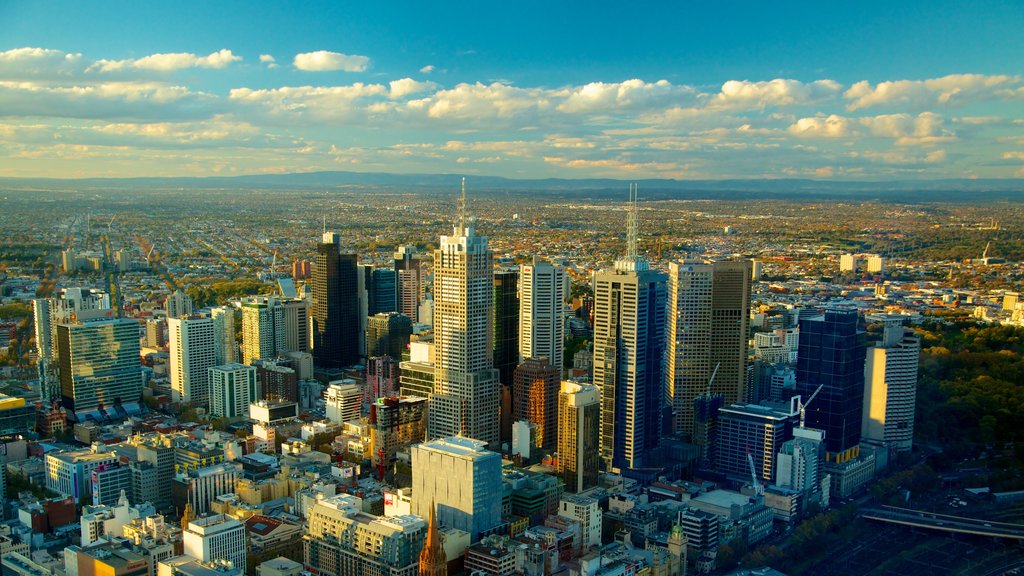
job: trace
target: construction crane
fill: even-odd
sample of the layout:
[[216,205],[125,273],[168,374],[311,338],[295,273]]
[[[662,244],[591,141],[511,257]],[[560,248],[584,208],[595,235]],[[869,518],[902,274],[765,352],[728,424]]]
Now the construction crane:
[[765,492],[764,487],[759,476],[756,472],[756,469],[754,465],[749,445],[746,447],[748,463],[752,477],[752,485],[756,496],[764,496]]
[[706,395],[709,398],[711,394],[711,387],[714,379],[720,367],[721,363],[719,361],[714,369],[712,374],[709,379],[707,384]]
[[800,396],[796,396],[792,399],[796,402],[796,409],[799,413],[800,423],[800,427],[804,429],[805,425],[806,407],[812,402],[825,385],[821,384],[812,394],[805,404]]

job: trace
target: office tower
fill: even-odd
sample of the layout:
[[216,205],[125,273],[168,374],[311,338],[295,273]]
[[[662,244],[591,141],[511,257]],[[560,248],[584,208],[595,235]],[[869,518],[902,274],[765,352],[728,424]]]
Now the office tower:
[[747,401],[747,362],[749,330],[751,275],[751,261],[738,261],[713,262],[712,310],[709,366],[719,366],[711,390],[723,393],[727,403]]
[[79,415],[102,408],[139,402],[142,394],[143,378],[140,359],[139,323],[132,319],[112,319],[57,325],[57,357],[59,364],[60,391],[63,407]]
[[193,302],[191,298],[180,289],[177,289],[166,298],[165,305],[166,314],[168,319],[177,318],[181,318],[193,314]]
[[494,317],[493,356],[494,368],[499,370],[499,382],[505,386],[511,388],[513,373],[520,360],[519,351],[519,326],[520,304],[518,293],[519,270],[514,268],[494,270],[494,304],[493,311]]
[[111,309],[109,295],[101,291],[82,288],[64,288],[59,297],[37,299],[33,300],[33,309],[38,372],[40,380],[41,399],[48,401],[60,395],[59,368],[57,341],[57,327],[61,324],[113,318],[115,313]]
[[602,522],[603,514],[598,499],[588,496],[572,494],[563,496],[559,504],[559,515],[576,520],[580,522],[580,532],[581,544],[584,549],[588,549],[592,547],[599,547],[601,543]]
[[781,448],[777,457],[775,482],[779,487],[789,488],[809,494],[820,492],[821,487],[822,468],[821,464],[824,458],[825,451],[824,444],[824,433],[819,430],[797,427],[794,431],[794,438],[784,443]]
[[164,332],[166,323],[162,319],[146,319],[146,346],[152,348],[161,348],[166,345],[166,338]]
[[519,359],[548,357],[549,363],[557,369],[561,378],[563,363],[564,337],[565,320],[563,316],[567,286],[565,269],[535,256],[530,264],[523,264],[520,268],[519,293]]
[[421,321],[418,315],[419,304],[423,297],[425,288],[422,267],[422,256],[417,253],[415,246],[401,246],[394,254],[394,269],[396,273],[396,293],[397,303],[396,311],[410,318],[413,323],[417,323]]
[[235,331],[234,309],[229,307],[215,307],[210,310],[214,325],[216,362],[218,365],[237,362],[238,350]]
[[666,293],[664,274],[650,269],[648,261],[638,254],[636,202],[632,197],[628,217],[627,254],[615,263],[614,269],[596,273],[594,277],[595,309],[595,327],[593,383],[601,389],[601,451],[608,470],[642,468],[648,464],[645,460],[648,451],[657,446],[660,434],[663,397],[663,377],[662,364],[665,341]]
[[397,301],[397,274],[394,268],[387,268],[375,267],[372,272],[371,279],[371,291],[370,306],[368,310],[368,315],[374,315],[380,313],[398,312]]
[[399,395],[399,362],[389,356],[377,356],[366,359],[366,381],[364,399],[365,403],[371,403],[378,398]]
[[501,456],[497,453],[487,450],[485,442],[463,437],[453,437],[426,442],[412,447],[413,492],[411,505],[413,515],[426,516],[435,505],[439,521],[447,528],[455,528],[469,533],[471,541],[476,541],[484,534],[500,525],[502,513],[502,487]]
[[706,392],[714,366],[711,362],[713,264],[694,261],[670,262],[667,287],[668,297],[666,360],[665,370],[666,380],[666,395],[672,405],[672,429],[674,433],[691,437],[695,444],[704,445],[698,442],[695,433],[695,399]]
[[176,402],[192,403],[206,408],[209,403],[209,368],[215,365],[216,356],[215,349],[215,329],[213,320],[209,318],[187,317],[168,319],[169,335],[169,358],[172,394],[172,399]]
[[436,507],[432,504],[430,510],[427,535],[419,557],[418,576],[447,576],[447,559],[442,543],[435,512]]
[[717,445],[717,428],[719,411],[725,404],[724,396],[720,393],[712,393],[706,390],[693,401],[694,411],[692,442],[698,449],[698,466],[704,469],[711,469],[714,465],[716,458],[715,452]]
[[397,451],[407,451],[412,445],[424,442],[426,430],[427,399],[418,397],[381,397],[370,404],[370,413],[369,418],[372,462],[375,467],[390,467],[395,461]]
[[362,392],[359,387],[351,379],[330,383],[325,395],[325,417],[333,422],[342,423],[358,420],[361,414]]
[[306,301],[298,298],[284,299],[273,296],[255,296],[242,299],[242,309],[243,363],[249,364],[258,359],[268,359],[287,352],[308,352],[308,307]]
[[512,411],[513,422],[527,421],[537,425],[535,448],[555,448],[557,444],[558,412],[558,393],[560,381],[560,371],[549,363],[546,358],[527,358],[516,368],[513,378]]
[[884,320],[883,334],[881,342],[867,350],[865,370],[865,385],[863,409],[862,437],[892,446],[899,452],[910,452],[912,448],[917,384],[920,353],[920,338],[903,328],[903,318],[899,316],[886,316]]
[[355,254],[340,254],[340,235],[325,232],[321,243],[317,244],[317,255],[313,269],[312,288],[312,336],[314,361],[318,366],[326,368],[341,368],[358,363],[359,358],[360,324],[359,315],[357,258]]
[[[138,459],[140,463],[150,464],[156,471],[157,484],[156,497],[149,501],[160,511],[167,511],[172,505],[171,493],[175,474],[175,450],[169,439],[157,435],[142,441],[136,441]],[[140,491],[135,490],[137,499]]]
[[233,566],[244,570],[246,565],[246,551],[247,547],[245,526],[238,519],[222,514],[216,514],[191,520],[183,530],[183,542],[185,554],[203,562],[211,562],[222,559],[231,561]]
[[564,380],[561,384],[558,403],[558,448],[557,471],[564,482],[566,491],[576,493],[581,492],[597,485],[600,458],[599,449],[600,397],[597,387]]
[[185,463],[175,466],[179,468],[172,485],[172,501],[176,509],[183,510],[186,504],[190,506],[195,514],[202,515],[210,512],[212,503],[221,495],[235,492],[238,479],[242,477],[242,466],[234,462],[222,462],[218,464],[205,466]]
[[358,499],[350,495],[341,495],[315,501],[309,513],[308,531],[304,538],[304,566],[319,576],[416,576],[418,569],[418,558],[424,545],[427,527],[422,518],[411,515],[381,517],[362,512]]
[[114,505],[123,499],[127,503],[127,494],[131,492],[131,471],[128,465],[117,461],[116,462],[99,467],[93,472],[91,480],[92,488],[92,497],[91,501],[93,505]]
[[411,342],[409,349],[409,360],[399,363],[400,373],[400,394],[404,396],[416,396],[429,398],[434,389],[433,344],[428,342]]
[[412,332],[412,323],[409,318],[401,314],[393,312],[379,313],[369,317],[366,330],[367,357],[386,356],[400,360],[408,346]]
[[99,453],[88,450],[83,450],[72,452],[49,452],[44,458],[46,476],[45,481],[45,487],[65,497],[73,497],[77,503],[91,501],[92,495],[91,483],[92,473],[102,467],[108,466],[118,461],[118,457],[112,453]]
[[822,315],[801,319],[796,377],[796,392],[807,400],[822,385],[821,391],[806,410],[806,426],[825,431],[826,458],[828,462],[844,462],[858,455],[863,411],[866,351],[866,335],[863,318],[856,309],[827,308]]
[[209,367],[210,395],[210,411],[213,416],[232,419],[248,417],[248,408],[250,403],[257,400],[259,395],[257,384],[257,369],[253,366],[235,363]]
[[434,257],[434,364],[435,384],[434,393],[430,396],[429,437],[464,436],[482,441],[493,447],[498,446],[499,436],[498,408],[499,402],[498,371],[492,368],[493,253],[488,249],[486,237],[475,235],[475,219],[466,217],[464,180],[458,221],[451,236],[442,236]]
[[783,443],[792,438],[794,429],[798,423],[798,411],[783,405],[773,406],[746,404],[733,404],[719,409],[717,423],[715,464],[718,471],[731,477],[749,480],[751,475],[748,453],[762,483],[769,483],[775,476],[775,458]]

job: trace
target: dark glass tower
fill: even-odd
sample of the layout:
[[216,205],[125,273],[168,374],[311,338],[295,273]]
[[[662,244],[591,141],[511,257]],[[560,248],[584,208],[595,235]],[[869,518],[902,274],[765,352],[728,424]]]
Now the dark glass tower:
[[359,338],[360,334],[357,261],[356,254],[340,254],[340,238],[335,233],[325,233],[322,242],[318,244],[315,264],[313,269],[312,290],[313,356],[317,366],[328,368],[340,368],[358,363],[359,357]]
[[508,268],[494,271],[494,317],[493,360],[494,368],[499,369],[499,380],[503,386],[512,386],[513,374],[519,362],[518,349],[518,328],[519,312],[518,283],[519,273],[517,268]]
[[374,268],[372,275],[372,291],[371,304],[368,314],[371,315],[382,313],[397,312],[396,271],[392,268]]
[[369,317],[366,330],[367,358],[386,355],[396,360],[400,360],[409,343],[412,332],[412,323],[408,317],[394,312],[379,313]]
[[796,392],[806,400],[822,384],[822,390],[806,410],[806,427],[825,430],[826,457],[829,462],[843,462],[857,456],[860,441],[865,381],[864,373],[867,347],[864,319],[856,309],[829,308],[820,316],[801,319],[796,377]]

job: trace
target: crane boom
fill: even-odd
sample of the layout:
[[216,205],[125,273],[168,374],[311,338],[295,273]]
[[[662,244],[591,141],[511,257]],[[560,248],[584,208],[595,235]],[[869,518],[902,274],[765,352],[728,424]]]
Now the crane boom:
[[709,398],[711,394],[711,387],[714,380],[720,367],[721,363],[720,361],[714,369],[712,374],[709,379],[707,386],[706,394]]
[[821,384],[812,394],[806,403],[799,400],[800,427],[802,428],[805,427],[806,406],[811,403],[822,389],[825,384]]

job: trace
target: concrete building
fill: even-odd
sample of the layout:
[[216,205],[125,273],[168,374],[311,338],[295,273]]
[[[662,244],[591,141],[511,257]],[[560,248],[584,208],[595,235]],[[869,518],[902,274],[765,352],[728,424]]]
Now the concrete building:
[[310,512],[307,533],[304,537],[304,565],[315,573],[325,576],[417,576],[419,568],[419,556],[423,548],[427,527],[422,518],[412,515],[381,517],[368,514],[362,511],[357,498],[350,495],[341,495],[316,501]]
[[558,380],[562,377],[565,320],[564,316],[565,300],[568,288],[565,269],[550,262],[534,257],[531,263],[520,265],[519,292],[519,317],[518,340],[520,361],[530,358],[546,357],[549,363],[558,370]]
[[746,404],[734,404],[718,409],[715,461],[717,471],[734,478],[750,479],[751,473],[747,456],[749,452],[761,483],[771,482],[775,476],[775,458],[784,443],[792,438],[793,428],[798,424],[799,416],[797,411],[784,406],[769,406]]
[[213,416],[232,419],[248,417],[249,406],[251,402],[256,400],[259,395],[257,384],[257,371],[255,367],[237,363],[209,367],[210,395],[210,411]]
[[183,531],[184,553],[202,562],[212,562],[218,560],[228,560],[237,568],[245,569],[247,550],[246,537],[244,525],[237,519],[221,514],[216,514],[191,520]]
[[883,257],[877,254],[867,254],[865,257],[865,268],[868,273],[881,273],[885,271]]
[[682,261],[669,263],[667,341],[665,375],[666,394],[672,401],[672,431],[692,438],[694,433],[694,398],[706,391],[714,366],[711,361],[713,265],[698,261]]
[[512,392],[512,421],[527,421],[537,425],[537,434],[535,447],[554,449],[557,445],[558,419],[558,396],[560,381],[560,369],[548,362],[547,358],[538,358],[528,357],[521,362],[514,372]]
[[840,272],[856,272],[859,265],[859,260],[854,254],[845,254],[840,256],[840,261],[839,268]]
[[798,427],[794,429],[794,438],[784,443],[777,456],[775,482],[779,487],[792,489],[802,493],[806,503],[815,502],[827,507],[829,482],[821,482],[826,476],[822,468],[825,454],[824,433],[820,430]]
[[176,402],[190,403],[206,408],[209,404],[209,369],[214,366],[216,361],[215,332],[214,321],[210,318],[186,317],[168,319],[170,364],[172,399]]
[[234,309],[230,307],[213,307],[210,314],[214,324],[215,364],[220,365],[237,362],[238,354],[238,345],[236,339]]
[[112,453],[100,453],[87,450],[75,452],[51,452],[45,455],[46,475],[46,488],[66,497],[73,497],[76,503],[85,500],[91,503],[92,495],[91,482],[93,472],[103,466],[110,465],[117,461],[117,457]]
[[193,300],[179,288],[165,298],[165,309],[168,319],[173,319],[182,318],[193,314]]
[[416,246],[400,246],[393,256],[394,260],[394,268],[396,272],[396,289],[397,305],[396,310],[410,319],[414,324],[421,321],[418,315],[419,304],[424,295],[424,282],[422,266],[423,256],[417,252]]
[[600,414],[600,396],[597,387],[566,381],[561,383],[558,405],[558,450],[557,471],[565,483],[565,489],[572,493],[582,492],[597,485],[600,459],[599,446]]
[[603,515],[597,499],[581,495],[564,495],[560,501],[558,515],[579,521],[581,526],[581,539],[582,549],[601,546],[602,521]]
[[258,359],[268,359],[290,352],[309,352],[308,320],[309,310],[306,300],[299,298],[279,298],[275,296],[254,296],[242,300],[242,362],[247,365]]
[[233,462],[225,462],[209,466],[186,467],[180,464],[172,489],[172,499],[177,509],[182,510],[187,503],[195,513],[201,515],[210,512],[212,502],[222,495],[235,492],[237,481],[242,477],[241,465]]
[[265,561],[256,566],[256,576],[300,576],[303,571],[303,565],[299,563],[284,557],[280,557]]
[[899,452],[910,452],[912,448],[920,350],[920,338],[904,328],[902,316],[885,317],[882,340],[878,345],[868,348],[865,367],[865,386],[861,437],[883,443]]
[[492,365],[493,254],[488,247],[486,237],[475,235],[475,219],[467,218],[465,210],[465,189],[457,222],[451,236],[442,236],[434,257],[434,390],[430,398],[428,438],[463,436],[483,441],[490,447],[497,448],[499,441],[499,420],[495,417],[499,412],[499,375]]
[[412,448],[413,493],[412,500],[412,512],[422,517],[429,514],[431,506],[436,504],[438,518],[442,526],[470,532],[472,542],[500,525],[502,513],[502,490],[501,456],[497,453],[486,450],[484,442],[467,438],[453,437],[419,444]]
[[371,454],[373,465],[387,467],[395,462],[397,452],[407,450],[412,446],[425,440],[426,431],[427,399],[419,397],[388,397],[377,399],[370,407],[369,419],[371,443]]
[[325,414],[328,419],[337,423],[343,423],[358,420],[362,412],[362,392],[353,380],[342,380],[330,383],[325,395],[326,410]]

